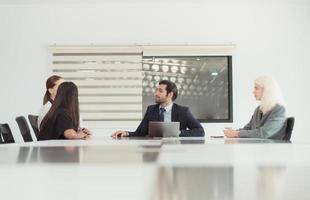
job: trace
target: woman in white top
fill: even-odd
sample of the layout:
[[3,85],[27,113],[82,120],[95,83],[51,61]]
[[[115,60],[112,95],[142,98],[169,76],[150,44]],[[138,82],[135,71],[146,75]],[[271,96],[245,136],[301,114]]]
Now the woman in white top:
[[38,127],[40,130],[40,126],[43,119],[47,113],[50,109],[55,98],[57,93],[57,90],[60,84],[64,82],[64,79],[61,77],[57,75],[52,75],[54,76],[49,77],[46,82],[46,91],[43,100],[43,105],[40,110],[38,118]]

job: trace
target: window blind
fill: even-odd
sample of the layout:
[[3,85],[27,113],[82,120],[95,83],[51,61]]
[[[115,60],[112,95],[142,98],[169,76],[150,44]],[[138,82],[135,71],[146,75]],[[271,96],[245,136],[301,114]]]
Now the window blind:
[[50,46],[51,58],[50,67],[53,73],[61,76],[67,81],[72,81],[78,86],[81,118],[83,119],[83,126],[91,128],[133,127],[139,123],[142,117],[142,52],[140,48],[136,47],[124,47],[118,46],[105,47],[87,46],[83,47],[71,46]]

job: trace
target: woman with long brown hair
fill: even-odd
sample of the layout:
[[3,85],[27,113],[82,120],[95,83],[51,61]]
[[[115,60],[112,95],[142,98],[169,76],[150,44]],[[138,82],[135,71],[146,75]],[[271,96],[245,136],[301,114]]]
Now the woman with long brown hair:
[[49,77],[46,82],[46,90],[45,94],[43,98],[43,105],[40,110],[38,117],[38,126],[40,130],[40,125],[44,117],[51,107],[55,98],[56,94],[57,94],[57,90],[60,84],[64,82],[64,80],[61,76],[55,75],[53,75]]
[[76,85],[72,82],[63,82],[58,88],[58,90],[52,106],[42,121],[38,138],[38,140],[64,139],[86,139],[90,137],[90,132],[86,129],[79,129],[80,125],[79,108],[78,93],[78,89]]

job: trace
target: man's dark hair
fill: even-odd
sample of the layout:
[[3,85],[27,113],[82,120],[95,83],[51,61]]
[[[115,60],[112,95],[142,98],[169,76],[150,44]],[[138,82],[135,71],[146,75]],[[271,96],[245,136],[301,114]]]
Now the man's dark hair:
[[167,80],[161,80],[159,83],[159,85],[166,85],[166,90],[168,95],[170,92],[174,92],[173,93],[172,101],[173,101],[177,98],[178,94],[178,90],[176,84],[174,82]]

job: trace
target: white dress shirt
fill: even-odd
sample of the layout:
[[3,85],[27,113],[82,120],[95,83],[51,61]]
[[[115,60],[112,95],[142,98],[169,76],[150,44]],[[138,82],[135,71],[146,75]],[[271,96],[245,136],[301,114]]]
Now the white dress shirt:
[[165,109],[164,116],[164,122],[171,122],[172,120],[172,111],[173,103],[169,104],[169,105],[165,107],[159,106],[159,110],[160,108],[164,108]]

